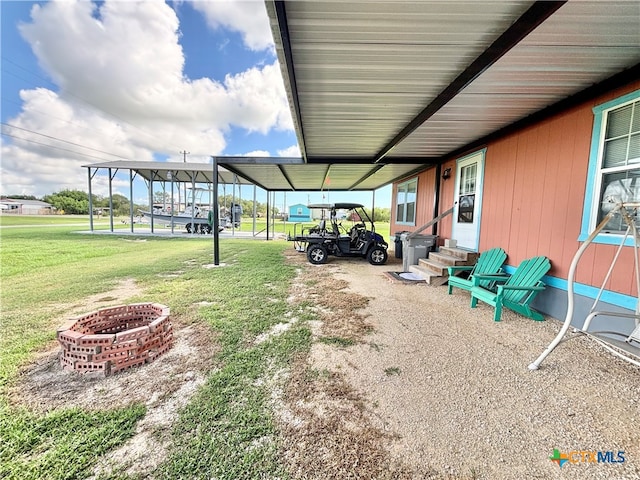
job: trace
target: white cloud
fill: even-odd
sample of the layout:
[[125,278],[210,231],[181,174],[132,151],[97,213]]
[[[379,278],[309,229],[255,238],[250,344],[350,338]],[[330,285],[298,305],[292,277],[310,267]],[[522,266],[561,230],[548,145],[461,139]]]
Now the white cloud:
[[265,4],[263,0],[224,0],[208,1],[196,0],[191,3],[196,10],[200,11],[205,15],[208,25],[215,29],[223,27],[240,33],[246,46],[252,50],[259,51],[269,49],[274,49],[274,47]]
[[271,155],[268,151],[262,150],[255,150],[242,155],[240,156],[253,157],[270,157]]
[[[31,143],[11,139],[2,144],[2,185],[18,186],[28,194],[42,195],[64,188],[86,189],[87,173],[80,165],[125,158],[133,160],[152,160],[155,154],[173,157],[185,148],[192,153],[188,161],[224,153],[226,145],[225,135],[234,127],[266,134],[273,130],[293,130],[292,122],[277,62],[253,68],[235,75],[228,75],[222,83],[206,78],[191,81],[183,75],[184,54],[179,41],[179,21],[173,9],[164,2],[152,1],[141,2],[108,0],[99,7],[90,2],[72,0],[50,2],[33,8],[31,21],[20,26],[21,33],[31,46],[40,65],[60,88],[59,92],[40,88],[21,91],[22,112],[8,122],[25,130],[2,129],[4,133],[31,139]],[[229,2],[202,2],[215,4],[214,11],[221,12],[230,9],[221,24],[231,29],[242,13],[254,19],[248,6]],[[68,143],[57,143],[41,135],[58,138],[94,149],[83,149]],[[249,45],[261,45],[260,40],[245,38]],[[59,148],[46,148],[33,142],[53,144]],[[263,20],[268,30],[266,14]]]
[[296,144],[289,147],[285,149],[279,150],[277,152],[280,157],[301,157],[300,147]]

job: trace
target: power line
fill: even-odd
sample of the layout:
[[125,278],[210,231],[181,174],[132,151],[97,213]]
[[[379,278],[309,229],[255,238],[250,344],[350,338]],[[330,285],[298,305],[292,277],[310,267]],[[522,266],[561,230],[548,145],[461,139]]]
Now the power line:
[[[55,137],[48,135],[40,133],[27,129],[13,125],[2,122],[0,124],[5,126],[37,135],[57,141],[65,143],[101,153],[123,159],[128,161],[129,157],[125,157],[115,154],[90,147],[72,142]],[[19,138],[18,136],[13,138]]]
[[0,135],[20,140],[30,143],[32,143],[59,150],[70,152],[83,157],[93,158],[104,161],[109,161],[103,158],[79,152],[72,150],[63,148],[29,139],[22,138],[5,132],[1,132]]

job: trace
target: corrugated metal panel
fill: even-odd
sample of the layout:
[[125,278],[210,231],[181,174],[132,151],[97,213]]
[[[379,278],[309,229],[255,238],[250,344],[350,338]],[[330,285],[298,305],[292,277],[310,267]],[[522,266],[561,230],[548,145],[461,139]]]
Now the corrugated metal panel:
[[391,154],[405,156],[442,155],[491,133],[634,65],[640,61],[640,2],[608,2],[569,2],[503,57],[393,150]]
[[[373,157],[535,2],[529,1],[462,2],[434,1],[412,2],[373,2],[369,1],[315,2],[290,1],[285,3],[299,105],[305,134],[303,149],[309,157]],[[570,1],[471,83],[460,93],[391,151],[388,158],[443,156],[640,62],[640,1]],[[276,42],[282,62],[282,44]],[[271,8],[272,24],[278,27]]]
[[299,102],[305,133],[305,148],[309,156],[373,156],[430,101],[530,6],[532,2],[287,2],[286,7]]

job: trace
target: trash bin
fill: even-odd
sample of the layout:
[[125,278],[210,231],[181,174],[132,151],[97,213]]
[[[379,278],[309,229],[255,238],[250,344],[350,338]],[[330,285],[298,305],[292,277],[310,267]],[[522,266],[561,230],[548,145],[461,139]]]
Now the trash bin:
[[402,234],[404,234],[408,232],[406,231],[395,232],[394,242],[394,246],[395,258],[402,258],[403,251],[402,248]]
[[437,241],[437,235],[421,235],[409,236],[409,233],[405,233],[400,236],[403,244],[403,271],[409,271],[409,265],[417,265],[420,258],[428,258],[428,251],[432,251]]

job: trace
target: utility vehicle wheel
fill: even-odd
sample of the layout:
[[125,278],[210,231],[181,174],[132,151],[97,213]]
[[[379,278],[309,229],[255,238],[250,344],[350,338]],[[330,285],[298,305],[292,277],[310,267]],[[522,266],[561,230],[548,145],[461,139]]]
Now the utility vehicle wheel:
[[192,233],[193,229],[193,227],[191,223],[187,223],[185,228],[188,233]]
[[322,264],[326,263],[328,255],[326,248],[324,246],[315,244],[317,245],[312,245],[308,247],[307,252],[307,257],[309,262],[313,264]]
[[212,231],[212,227],[207,224],[201,226],[201,232],[204,234],[210,234]]
[[375,265],[380,265],[385,264],[388,258],[387,252],[384,248],[380,247],[373,247],[368,253],[367,258],[370,264]]

